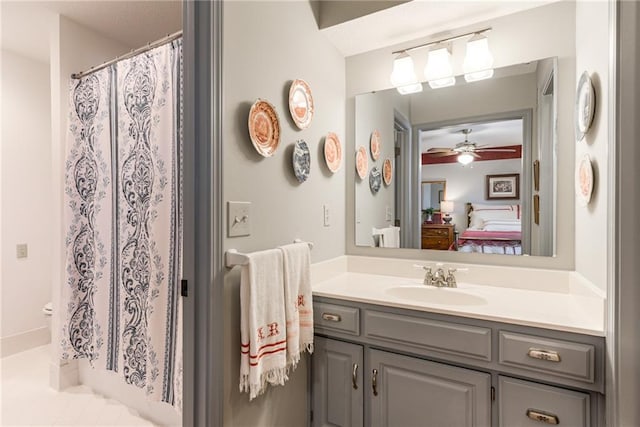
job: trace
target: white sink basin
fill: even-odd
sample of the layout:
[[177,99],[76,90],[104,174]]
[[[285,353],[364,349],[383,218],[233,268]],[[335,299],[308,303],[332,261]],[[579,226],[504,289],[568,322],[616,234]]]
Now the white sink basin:
[[398,286],[387,289],[386,293],[395,297],[407,300],[444,305],[484,305],[488,302],[483,298],[476,295],[470,294],[456,288],[440,288],[422,285],[418,286]]

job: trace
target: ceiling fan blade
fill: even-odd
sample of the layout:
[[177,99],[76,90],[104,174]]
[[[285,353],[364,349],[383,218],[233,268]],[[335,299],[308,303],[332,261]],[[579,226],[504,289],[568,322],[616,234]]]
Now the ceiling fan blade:
[[448,152],[441,152],[431,153],[427,153],[428,155],[435,158],[440,157],[444,157],[449,156],[456,155],[459,153],[450,151]]
[[474,152],[470,152],[467,154],[469,154],[476,158],[480,158],[482,157],[478,154]]
[[494,148],[490,148],[478,149],[475,151],[482,152],[516,152],[516,150],[514,149],[505,149],[496,147]]
[[447,152],[451,152],[452,150],[448,148],[431,148],[427,150],[427,153],[438,153]]

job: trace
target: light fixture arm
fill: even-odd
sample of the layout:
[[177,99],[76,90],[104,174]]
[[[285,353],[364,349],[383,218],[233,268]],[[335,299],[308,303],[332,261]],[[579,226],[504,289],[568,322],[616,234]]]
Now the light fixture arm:
[[443,39],[426,43],[403,49],[392,52],[393,56],[404,52],[404,53],[414,50],[423,48],[441,43],[451,42],[452,41],[472,35],[479,34],[491,31],[493,27],[488,27],[486,28],[458,35]]

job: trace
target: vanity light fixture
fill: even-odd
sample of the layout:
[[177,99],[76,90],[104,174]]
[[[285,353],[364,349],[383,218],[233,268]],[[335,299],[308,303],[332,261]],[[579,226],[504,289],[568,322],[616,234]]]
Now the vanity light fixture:
[[457,156],[457,161],[463,165],[467,165],[474,161],[474,157],[470,153],[464,152]]
[[466,54],[463,65],[463,70],[465,74],[465,81],[472,82],[485,79],[492,77],[494,72],[493,67],[493,57],[489,49],[488,39],[484,34],[476,33],[467,41],[466,50]]
[[[463,67],[466,81],[469,82],[488,78],[493,76],[493,58],[488,48],[488,38],[482,34],[489,31],[491,27],[482,29],[419,45],[392,52],[396,56],[390,78],[392,84],[402,94],[422,92],[422,85],[417,79],[414,69],[413,61],[408,52],[413,50],[430,47],[424,73],[425,77],[431,88],[435,89],[454,85],[456,81],[451,63],[451,42],[464,37],[472,36],[467,45],[467,52]],[[468,163],[473,160],[467,160]]]
[[393,65],[393,69],[390,78],[391,83],[395,86],[399,93],[403,95],[420,92],[422,91],[422,84],[417,79],[414,69],[414,64],[412,58],[406,51],[402,51],[395,59]]
[[424,74],[431,88],[434,89],[455,85],[455,80],[451,63],[451,52],[448,46],[441,44],[437,44],[428,53],[427,63],[425,67]]

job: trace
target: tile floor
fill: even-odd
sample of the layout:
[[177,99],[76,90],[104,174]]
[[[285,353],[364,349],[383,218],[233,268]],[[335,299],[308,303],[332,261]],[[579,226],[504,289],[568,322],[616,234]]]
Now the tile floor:
[[42,346],[1,359],[0,408],[0,426],[155,426],[151,422],[140,417],[132,410],[117,401],[95,394],[87,386],[77,386],[58,392],[49,387],[49,358],[50,346]]

